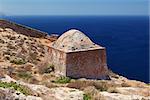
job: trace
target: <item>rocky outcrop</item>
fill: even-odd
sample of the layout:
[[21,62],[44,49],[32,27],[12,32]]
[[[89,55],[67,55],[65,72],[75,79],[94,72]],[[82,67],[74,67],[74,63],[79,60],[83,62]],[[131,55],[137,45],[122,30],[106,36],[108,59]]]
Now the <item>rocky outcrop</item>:
[[[21,79],[35,83],[36,81],[37,83],[40,78],[35,76],[35,74],[47,72],[45,71],[49,64],[49,63],[47,59],[48,54],[47,50],[48,48],[47,43],[51,43],[51,40],[50,40],[43,38],[39,38],[31,37],[21,34],[19,34],[15,31],[9,28],[0,28],[0,78],[3,77],[3,74],[6,74],[16,79]],[[47,68],[51,71],[53,71],[49,69],[51,68]]]
[[127,95],[134,95],[132,94],[136,95],[143,96],[147,97],[150,96],[150,88],[149,90],[147,86],[147,88],[133,87],[119,87],[115,89],[117,90],[115,91],[117,91],[122,94]]
[[[0,81],[5,82],[16,82],[18,84],[28,87],[33,92],[32,95],[26,95],[22,94],[22,93],[10,88],[9,90],[9,88],[5,89],[6,88],[0,88],[0,100],[1,100],[1,97],[4,100],[10,100],[15,99],[24,100],[22,99],[31,100],[83,100],[83,94],[85,94],[81,91],[76,89],[73,89],[65,87],[61,87],[51,88],[51,89],[42,85],[38,85],[25,83],[20,81],[17,81],[6,75],[5,78],[1,79],[0,80]],[[10,94],[8,95],[5,94]]]
[[[20,81],[15,80],[8,76],[9,75],[4,75],[6,76],[2,78],[1,77],[0,82],[6,82],[11,83],[9,82],[14,82],[17,84],[23,85],[24,86],[30,89],[31,92],[32,90],[32,94],[30,95],[25,95],[22,93],[13,89],[14,88],[4,88],[0,87],[0,98],[4,99],[3,100],[7,99],[8,100],[16,99],[23,100],[21,99],[32,100],[83,100],[84,94],[91,96],[91,100],[135,100],[133,99],[142,100],[149,100],[150,98],[149,91],[150,91],[149,87],[145,84],[145,88],[133,87],[122,87],[114,83],[111,80],[107,81],[100,81],[92,80],[80,79],[80,83],[76,83],[74,84],[74,88],[63,87],[58,85],[57,87],[49,88],[42,85],[31,84]],[[113,88],[111,87],[117,87],[112,90],[108,89],[111,88]],[[77,88],[79,89],[74,89]],[[5,95],[8,94],[10,95]],[[73,84],[72,85],[73,87]]]
[[7,89],[3,88],[0,88],[0,100],[44,100],[40,97],[32,96],[27,96],[19,92],[12,89],[8,89],[7,87]]
[[130,95],[126,95],[118,93],[112,93],[104,92],[100,92],[100,93],[105,99],[103,100],[149,100],[150,98],[150,97],[146,97],[132,94]]

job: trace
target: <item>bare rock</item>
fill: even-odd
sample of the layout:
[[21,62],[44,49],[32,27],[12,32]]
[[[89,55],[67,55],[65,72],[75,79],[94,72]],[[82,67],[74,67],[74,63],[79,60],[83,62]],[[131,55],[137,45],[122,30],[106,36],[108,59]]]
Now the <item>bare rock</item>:
[[130,95],[126,95],[118,93],[112,93],[104,92],[100,92],[100,93],[105,99],[106,100],[149,100],[150,98],[150,97],[146,97],[132,94]]
[[13,31],[13,30],[9,28],[5,28],[4,30],[10,33],[14,32]]
[[[42,98],[34,96],[28,96],[30,95],[27,96],[19,92],[9,88],[3,89],[5,88],[0,88],[0,100],[44,100]],[[7,95],[6,96],[6,94],[7,94]]]
[[120,87],[116,88],[117,91],[122,94],[129,95],[134,95],[132,94],[136,95],[143,96],[147,97],[150,96],[150,88],[145,88],[131,87]]
[[56,97],[56,99],[61,100],[83,100],[83,95],[84,93],[83,92],[76,89],[74,89],[63,87],[59,87],[57,88],[53,88],[49,90],[52,92],[50,92],[52,96]]
[[0,32],[3,32],[5,30],[2,28],[0,28]]

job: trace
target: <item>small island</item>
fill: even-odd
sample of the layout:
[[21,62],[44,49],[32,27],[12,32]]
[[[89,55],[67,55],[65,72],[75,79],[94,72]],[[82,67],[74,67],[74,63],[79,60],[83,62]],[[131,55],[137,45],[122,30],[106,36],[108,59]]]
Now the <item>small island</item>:
[[2,19],[0,19],[0,100],[150,100],[150,89],[149,84],[135,80],[131,80],[127,78],[117,74],[110,70],[107,64],[107,60],[106,48],[94,43],[82,32],[78,30],[74,29],[69,30],[64,33],[60,36],[53,34],[49,35],[48,33],[44,32],[22,25]]

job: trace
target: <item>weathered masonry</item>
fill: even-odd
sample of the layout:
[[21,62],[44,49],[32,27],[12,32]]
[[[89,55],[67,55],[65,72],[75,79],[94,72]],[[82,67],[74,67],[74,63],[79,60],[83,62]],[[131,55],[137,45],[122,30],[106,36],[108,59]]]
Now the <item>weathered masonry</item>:
[[49,52],[50,54],[49,59],[52,64],[54,64],[55,68],[55,72],[57,75],[61,75],[70,77],[75,78],[81,78],[100,79],[104,79],[107,74],[107,69],[106,56],[106,52],[105,47],[102,47],[92,42],[86,35],[81,32],[77,30],[71,29],[73,30],[70,30],[61,35],[58,39],[51,44],[50,45]]

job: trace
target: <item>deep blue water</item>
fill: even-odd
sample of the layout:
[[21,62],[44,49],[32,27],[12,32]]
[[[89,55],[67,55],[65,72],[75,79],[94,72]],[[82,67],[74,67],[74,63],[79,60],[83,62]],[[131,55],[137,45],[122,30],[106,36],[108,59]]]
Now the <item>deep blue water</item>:
[[149,18],[145,16],[25,16],[27,17],[19,16],[12,16],[10,17],[5,17],[5,18],[15,22],[29,26],[49,33],[49,34],[53,33],[62,34],[63,32],[72,28],[78,29],[82,31],[87,35],[95,42],[101,45],[106,47],[107,51],[107,60],[109,68],[118,73],[131,79],[133,79],[140,80],[145,82],[149,82]]

